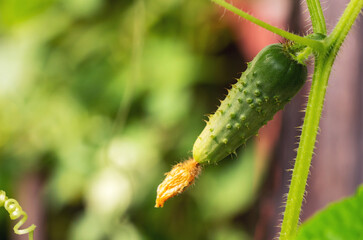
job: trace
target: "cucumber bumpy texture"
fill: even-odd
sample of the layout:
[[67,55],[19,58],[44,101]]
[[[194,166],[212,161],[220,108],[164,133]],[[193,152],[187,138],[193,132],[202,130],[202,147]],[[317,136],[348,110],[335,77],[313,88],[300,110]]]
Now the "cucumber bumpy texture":
[[254,59],[249,63],[247,68],[238,81],[234,84],[216,112],[210,116],[206,126],[194,144],[193,151],[193,158],[199,163],[211,163],[219,161],[235,151],[238,147],[245,143],[248,138],[257,134],[259,129],[275,116],[274,115],[286,105],[305,83],[307,76],[307,66],[299,63],[292,57],[289,45],[279,44],[273,44],[266,47],[258,53]]

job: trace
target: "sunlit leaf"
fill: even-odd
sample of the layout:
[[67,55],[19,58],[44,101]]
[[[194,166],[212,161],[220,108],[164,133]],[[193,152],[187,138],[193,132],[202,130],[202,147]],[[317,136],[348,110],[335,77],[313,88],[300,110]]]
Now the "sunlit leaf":
[[363,184],[354,196],[335,203],[331,204],[326,208],[315,215],[304,223],[300,228],[296,239],[301,240],[334,240],[363,239]]

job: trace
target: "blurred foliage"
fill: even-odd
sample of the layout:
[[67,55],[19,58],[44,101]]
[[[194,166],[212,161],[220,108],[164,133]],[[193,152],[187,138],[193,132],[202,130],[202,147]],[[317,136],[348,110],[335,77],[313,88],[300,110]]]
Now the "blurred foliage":
[[[75,239],[80,240],[117,239],[249,239],[253,231],[234,219],[248,209],[256,194],[257,185],[253,183],[254,155],[252,146],[242,148],[238,158],[221,164],[217,167],[206,168],[195,187],[167,203],[164,209],[153,209],[156,188],[171,165],[189,156],[195,139],[204,126],[204,115],[213,111],[229,86],[243,69],[242,59],[234,45],[230,32],[219,19],[210,1],[150,0],[121,1],[103,0],[1,0],[0,6],[0,188],[15,196],[19,181],[26,181],[27,173],[37,173],[43,180],[42,196],[38,196],[46,213],[45,229],[38,229],[48,234],[47,239]],[[9,224],[5,214],[1,214],[1,239],[8,239],[9,235],[2,229]]]

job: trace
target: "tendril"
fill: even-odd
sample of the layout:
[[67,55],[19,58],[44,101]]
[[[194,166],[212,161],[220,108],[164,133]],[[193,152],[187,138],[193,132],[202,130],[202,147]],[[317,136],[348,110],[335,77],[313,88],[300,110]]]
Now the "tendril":
[[22,217],[16,225],[15,225],[13,229],[16,234],[21,235],[25,234],[29,234],[29,240],[33,240],[33,233],[36,226],[33,224],[30,226],[24,229],[19,229],[26,221],[28,217],[27,215],[22,209],[18,202],[14,199],[9,199],[4,191],[0,190],[0,207],[4,206],[4,207],[7,211],[9,214],[11,220],[15,220],[21,217]]

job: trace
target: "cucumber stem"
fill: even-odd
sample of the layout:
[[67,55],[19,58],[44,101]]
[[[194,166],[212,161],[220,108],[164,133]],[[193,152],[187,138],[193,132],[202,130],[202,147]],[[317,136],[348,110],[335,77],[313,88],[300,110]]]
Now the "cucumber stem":
[[315,70],[310,93],[303,126],[296,160],[293,171],[291,183],[286,204],[280,237],[281,240],[290,240],[296,235],[298,226],[300,213],[308,175],[315,143],[325,96],[326,88],[331,69],[332,62],[326,62],[325,57],[316,57],[315,64]]
[[298,150],[287,200],[280,235],[280,240],[286,240],[293,239],[297,233],[300,213],[306,185],[313,152],[315,144],[327,86],[330,73],[337,54],[341,46],[353,24],[360,12],[363,6],[363,0],[351,0],[335,28],[330,36],[324,40],[325,47],[324,54],[315,54],[315,68],[305,116]]
[[309,11],[312,24],[314,33],[321,33],[326,35],[327,32],[325,20],[321,6],[320,1],[318,0],[306,0]]
[[265,29],[283,37],[290,40],[312,48],[316,51],[321,51],[324,47],[324,45],[319,41],[311,39],[306,38],[286,31],[271,25],[261,20],[256,18],[249,14],[243,11],[228,3],[223,0],[210,0],[213,2],[240,16],[245,19]]
[[339,20],[337,24],[330,35],[326,40],[327,44],[330,48],[332,52],[331,55],[335,57],[339,50],[342,44],[356,19],[361,11],[363,7],[363,0],[351,0],[349,4],[347,6],[343,14]]
[[309,47],[306,47],[303,51],[299,52],[299,53],[296,57],[295,59],[300,63],[303,64],[305,64],[306,61],[313,52],[313,49]]

